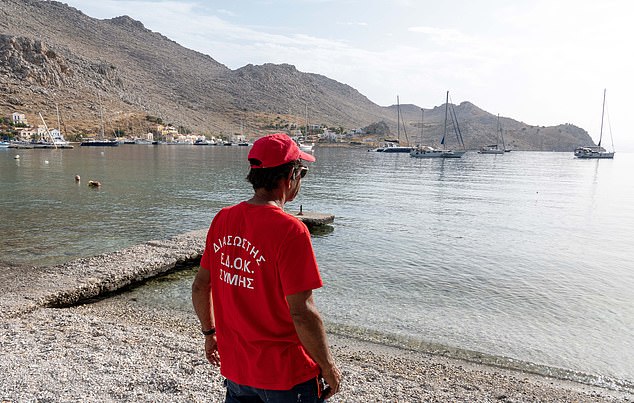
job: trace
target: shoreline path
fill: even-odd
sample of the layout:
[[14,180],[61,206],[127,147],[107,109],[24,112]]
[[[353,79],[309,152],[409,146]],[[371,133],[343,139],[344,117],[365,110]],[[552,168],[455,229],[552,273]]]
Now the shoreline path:
[[[204,358],[203,343],[195,316],[158,306],[151,309],[136,303],[130,294],[113,292],[197,261],[202,253],[206,230],[187,233],[165,241],[152,241],[119,251],[47,267],[0,267],[0,396],[4,402],[47,401],[84,401],[221,402],[224,396],[221,375]],[[329,340],[344,377],[341,392],[329,402],[494,402],[545,402],[634,402],[633,394],[566,381],[385,346],[329,334]],[[105,293],[108,297],[86,302]]]

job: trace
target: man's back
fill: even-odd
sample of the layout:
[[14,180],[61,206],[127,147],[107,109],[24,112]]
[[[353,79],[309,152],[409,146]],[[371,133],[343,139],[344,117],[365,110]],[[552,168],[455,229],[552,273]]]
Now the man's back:
[[213,301],[217,323],[218,347],[222,360],[221,370],[224,376],[236,382],[266,389],[286,389],[319,373],[318,365],[310,358],[298,339],[285,296],[299,292],[319,288],[322,284],[310,240],[310,235],[304,224],[275,205],[255,205],[244,202],[224,209],[216,215],[211,225],[201,266],[210,271]]

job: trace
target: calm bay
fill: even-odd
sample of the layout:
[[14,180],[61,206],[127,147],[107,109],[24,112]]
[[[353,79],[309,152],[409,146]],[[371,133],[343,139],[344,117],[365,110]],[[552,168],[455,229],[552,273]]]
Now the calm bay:
[[[286,207],[335,214],[335,224],[314,234],[313,242],[325,285],[315,296],[330,330],[371,340],[596,383],[634,385],[634,254],[630,251],[634,218],[634,154],[617,154],[614,160],[576,160],[571,153],[514,152],[503,155],[482,155],[472,152],[457,160],[420,160],[405,154],[372,153],[360,148],[318,148],[299,198]],[[246,180],[248,147],[162,146],[124,145],[110,149],[78,147],[72,150],[30,150],[0,149],[0,264],[52,265],[206,227],[220,207],[248,198],[252,190]],[[189,299],[192,270],[135,290],[142,302],[169,304],[173,309],[191,310]],[[88,180],[98,180],[103,185],[97,189],[87,187]]]

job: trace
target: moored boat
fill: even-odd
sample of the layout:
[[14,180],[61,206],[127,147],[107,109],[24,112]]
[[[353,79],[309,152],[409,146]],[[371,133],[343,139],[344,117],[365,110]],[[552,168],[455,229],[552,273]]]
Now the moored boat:
[[[482,146],[478,152],[480,154],[504,154],[506,150],[505,147],[504,139],[500,122],[499,113],[497,117],[496,140],[496,144]],[[501,137],[502,147],[499,146],[500,139]]]
[[[383,145],[370,151],[389,153],[408,153],[412,151],[414,147],[408,146],[401,146],[400,143],[401,143],[400,138],[402,118],[400,110],[400,101],[397,95],[397,138],[389,140],[385,139]],[[406,143],[409,144],[406,131],[403,122],[403,131],[406,139]]]
[[420,145],[410,151],[410,156],[416,158],[461,158],[466,153],[466,149],[464,149],[464,144],[455,112],[452,107],[450,116],[449,111],[449,91],[446,92],[444,132],[440,144],[444,147],[447,135],[448,119],[451,118],[451,122],[457,139],[462,146],[464,150],[440,149],[436,149],[432,147]]
[[480,154],[504,154],[505,150],[503,149],[499,149],[497,144],[493,144],[495,145],[488,145],[481,147],[479,151],[477,152]]
[[106,139],[100,140],[102,139],[88,139],[81,142],[79,146],[91,146],[106,147],[110,147],[119,146],[119,142],[115,139],[108,140]]
[[[612,142],[612,151],[610,152],[601,146],[603,131],[604,120],[605,112],[606,90],[604,89],[603,103],[602,110],[601,126],[600,131],[600,137],[597,146],[585,146],[577,147],[574,151],[574,156],[581,159],[613,159],[615,154],[614,150],[613,139]],[[610,136],[612,137],[611,131]]]
[[605,150],[605,148],[598,146],[587,146],[585,147],[579,147],[575,149],[574,154],[575,157],[583,159],[613,159],[614,155],[614,152],[609,152]]

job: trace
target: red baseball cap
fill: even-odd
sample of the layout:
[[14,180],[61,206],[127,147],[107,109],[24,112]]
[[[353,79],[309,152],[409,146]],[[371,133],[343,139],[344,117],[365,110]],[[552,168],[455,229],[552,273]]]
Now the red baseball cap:
[[311,162],[316,161],[315,157],[300,150],[295,141],[290,138],[286,133],[277,133],[265,136],[255,141],[248,155],[250,161],[253,159],[262,162],[258,165],[251,162],[251,168],[270,168],[279,166],[299,159]]

